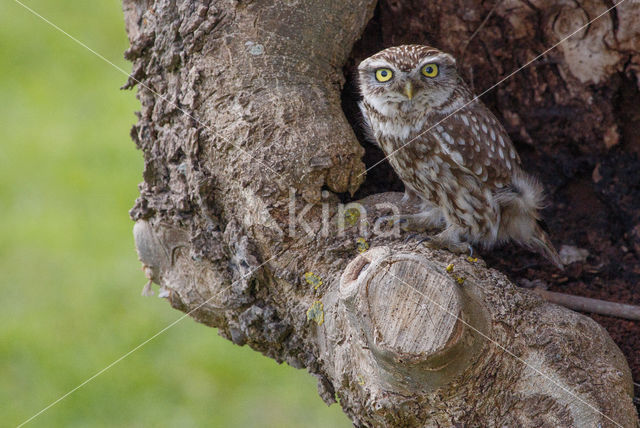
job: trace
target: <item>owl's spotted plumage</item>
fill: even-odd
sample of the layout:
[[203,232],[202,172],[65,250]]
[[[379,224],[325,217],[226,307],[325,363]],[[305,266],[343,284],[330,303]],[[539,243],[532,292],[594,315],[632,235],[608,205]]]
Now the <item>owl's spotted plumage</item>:
[[539,184],[522,170],[520,160],[508,135],[495,117],[480,101],[476,100],[457,73],[453,57],[432,47],[415,45],[407,45],[386,49],[363,61],[359,66],[360,89],[363,97],[360,106],[371,136],[387,155],[390,163],[403,182],[408,196],[417,196],[425,207],[419,215],[402,216],[412,229],[445,228],[431,242],[461,252],[468,247],[463,242],[489,247],[511,239],[541,253],[558,266],[562,264],[552,244],[537,223],[539,210],[542,203],[542,191]]

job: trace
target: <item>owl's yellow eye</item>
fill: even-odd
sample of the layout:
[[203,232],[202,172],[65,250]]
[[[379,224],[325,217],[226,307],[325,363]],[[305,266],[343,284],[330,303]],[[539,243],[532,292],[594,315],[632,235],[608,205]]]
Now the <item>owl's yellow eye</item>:
[[392,77],[393,73],[390,69],[386,68],[381,68],[375,71],[376,80],[380,82],[385,82],[389,81]]
[[438,68],[437,64],[430,63],[432,64],[427,64],[422,67],[421,71],[424,76],[432,78],[437,76],[439,71]]

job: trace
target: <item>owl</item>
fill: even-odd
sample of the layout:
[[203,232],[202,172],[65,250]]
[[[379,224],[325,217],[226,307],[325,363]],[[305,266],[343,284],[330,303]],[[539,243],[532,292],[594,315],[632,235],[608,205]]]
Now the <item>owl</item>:
[[422,231],[437,228],[440,232],[428,240],[431,245],[462,253],[477,245],[487,248],[512,240],[543,255],[561,269],[562,262],[546,234],[539,226],[539,210],[543,204],[542,188],[539,183],[522,169],[520,159],[509,137],[499,122],[485,105],[474,97],[456,70],[455,58],[433,47],[418,45],[406,45],[386,49],[364,60],[358,67],[359,86],[362,96],[360,105],[368,135],[384,152],[389,162],[405,185],[405,198],[417,198],[421,208],[418,214],[401,215],[399,219],[407,229]]

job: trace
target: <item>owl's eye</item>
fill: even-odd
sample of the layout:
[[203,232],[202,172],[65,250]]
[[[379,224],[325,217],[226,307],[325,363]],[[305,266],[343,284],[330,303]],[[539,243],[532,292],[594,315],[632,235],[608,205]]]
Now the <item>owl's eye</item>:
[[438,65],[436,64],[430,63],[432,64],[427,64],[422,67],[421,72],[424,76],[432,78],[437,76],[439,71],[438,69]]
[[393,73],[390,69],[386,68],[381,68],[376,70],[375,75],[377,81],[381,82],[385,82],[389,81],[392,77]]

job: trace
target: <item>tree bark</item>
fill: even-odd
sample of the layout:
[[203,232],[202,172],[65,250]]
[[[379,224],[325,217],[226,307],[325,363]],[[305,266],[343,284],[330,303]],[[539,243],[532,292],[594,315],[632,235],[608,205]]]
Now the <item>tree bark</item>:
[[[478,261],[408,243],[380,218],[394,208],[406,213],[415,209],[393,192],[379,193],[345,204],[364,182],[363,150],[341,107],[342,69],[374,10],[375,0],[280,0],[236,1],[124,0],[125,21],[131,45],[125,56],[134,63],[128,87],[138,86],[141,113],[131,135],[145,157],[144,181],[140,186],[140,196],[131,212],[137,249],[150,279],[159,284],[172,306],[189,314],[238,345],[246,345],[274,359],[308,371],[318,378],[319,394],[327,404],[336,400],[357,426],[637,426],[630,373],[623,356],[603,328],[589,318],[545,302],[533,292],[517,289],[505,276]],[[610,27],[594,24],[590,30],[599,37],[584,36],[557,61],[568,77],[560,101],[582,96],[571,89],[594,83],[582,78],[606,79],[624,58],[605,58],[595,75],[571,67],[575,53],[587,48],[611,50]],[[463,40],[472,24],[451,7],[428,16],[439,16],[441,28],[449,28],[452,45]],[[528,2],[501,6],[500,12],[524,21],[518,10],[539,10]],[[632,29],[619,17],[615,42],[619,48]],[[539,31],[555,31],[564,9],[547,25],[543,19]],[[594,124],[594,135],[607,130],[605,122]],[[624,57],[630,73],[638,57]],[[606,106],[598,105],[597,117],[607,117]],[[518,92],[514,80],[501,90]],[[599,11],[606,3],[590,3]],[[603,37],[608,44],[594,44]]]

